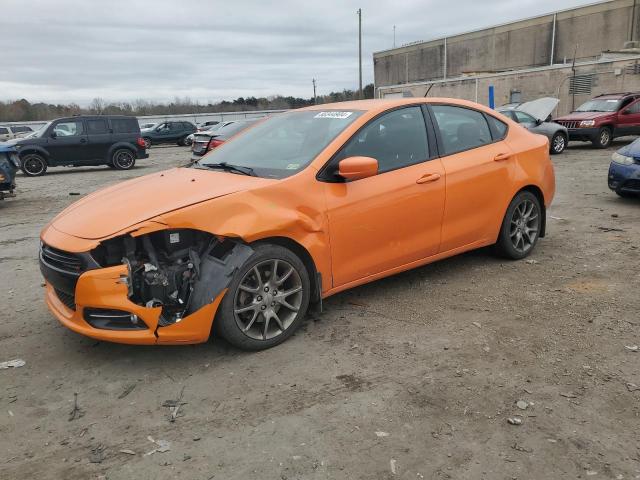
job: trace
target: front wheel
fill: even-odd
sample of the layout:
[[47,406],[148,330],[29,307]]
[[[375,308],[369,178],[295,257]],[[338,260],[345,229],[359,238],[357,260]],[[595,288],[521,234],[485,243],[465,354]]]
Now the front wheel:
[[608,127],[602,127],[599,131],[597,136],[592,142],[595,148],[608,148],[612,141],[612,130]]
[[553,154],[559,154],[563,152],[566,148],[567,140],[564,134],[560,132],[558,132],[553,135],[551,142],[550,151]]
[[120,170],[128,170],[134,167],[136,158],[134,153],[130,150],[126,149],[117,149],[112,155],[111,164],[115,169]]
[[542,211],[540,203],[537,197],[528,191],[522,191],[514,197],[509,206],[503,220],[498,240],[496,244],[497,253],[501,256],[512,259],[521,259],[529,255],[535,246],[540,234],[542,223]]
[[272,347],[284,341],[291,336],[300,325],[306,313],[310,297],[310,284],[309,275],[302,261],[289,250],[278,245],[257,244],[253,254],[235,274],[221,303],[214,323],[217,332],[234,346],[246,350],[260,350]]
[[47,163],[43,156],[35,153],[28,153],[22,157],[21,162],[21,168],[24,174],[31,177],[40,176],[45,174],[47,169]]

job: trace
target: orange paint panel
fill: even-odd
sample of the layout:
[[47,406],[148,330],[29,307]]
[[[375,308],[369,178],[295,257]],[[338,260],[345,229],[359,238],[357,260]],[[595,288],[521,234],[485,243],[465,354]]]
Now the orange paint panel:
[[189,344],[206,342],[209,338],[215,314],[222,299],[227,291],[226,289],[220,293],[212,303],[206,305],[190,315],[185,317],[179,322],[169,326],[159,327],[157,331],[158,337],[157,344]]

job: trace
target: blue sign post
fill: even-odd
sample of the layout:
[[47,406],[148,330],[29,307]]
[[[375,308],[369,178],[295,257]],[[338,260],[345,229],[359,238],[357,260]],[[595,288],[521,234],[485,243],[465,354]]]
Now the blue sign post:
[[495,86],[491,85],[488,87],[489,89],[488,93],[489,97],[489,107],[492,109],[496,108],[495,107],[494,91],[494,87]]

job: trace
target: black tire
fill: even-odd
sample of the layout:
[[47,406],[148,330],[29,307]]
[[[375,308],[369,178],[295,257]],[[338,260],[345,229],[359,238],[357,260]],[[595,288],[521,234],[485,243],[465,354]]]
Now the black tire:
[[[234,275],[228,287],[227,292],[220,305],[214,321],[215,332],[236,347],[244,350],[255,351],[270,348],[285,341],[299,328],[306,313],[309,303],[311,286],[308,273],[302,261],[289,250],[280,246],[265,243],[253,245],[254,253]],[[297,308],[295,311],[281,305],[274,306],[276,297],[260,297],[263,285],[261,280],[256,281],[255,294],[239,287],[247,287],[246,279],[257,278],[253,272],[273,264],[274,259],[278,262],[275,270],[280,273],[285,272],[291,267],[296,270],[286,277],[284,273],[280,276],[286,278],[280,286],[274,286],[271,275],[265,276],[263,271],[260,277],[273,286],[271,292],[276,288],[292,291],[297,287],[292,288],[286,283],[296,281],[290,285],[300,284],[301,290],[283,297],[286,303]],[[278,321],[265,317],[265,306],[267,312],[275,310]],[[270,337],[264,333],[270,329],[281,332]],[[248,305],[256,307],[241,313],[235,312]],[[255,338],[255,334],[264,335],[262,339]],[[248,325],[247,330],[243,331],[242,326]],[[290,315],[287,320],[284,315]],[[278,272],[274,279],[278,279]],[[268,308],[269,301],[272,308]]]
[[[539,238],[541,229],[543,222],[541,205],[537,197],[529,191],[520,191],[512,200],[508,207],[502,223],[496,247],[497,254],[503,257],[516,260],[524,258],[529,255],[534,248]],[[529,208],[532,208],[528,216]]]
[[188,146],[189,144],[189,142],[187,140],[187,136],[180,138],[177,143],[178,146]]
[[149,149],[150,148],[152,144],[152,140],[151,139],[147,137],[143,137],[143,139],[145,143],[145,149]]
[[41,176],[45,174],[47,170],[47,163],[45,159],[42,155],[35,153],[28,153],[23,155],[21,159],[21,169],[24,174],[31,177]]
[[634,198],[638,196],[636,194],[616,190],[615,192],[619,197],[624,198]]
[[115,150],[112,155],[110,163],[115,169],[120,170],[128,170],[132,169],[135,165],[136,158],[136,154],[130,150],[126,148],[121,148]]
[[613,139],[612,135],[612,131],[610,127],[604,127],[600,128],[597,137],[592,140],[593,146],[597,148],[603,149],[609,147],[611,144]]
[[553,136],[551,140],[550,147],[550,154],[561,154],[565,150],[567,143],[567,138],[565,134],[561,132],[556,132]]

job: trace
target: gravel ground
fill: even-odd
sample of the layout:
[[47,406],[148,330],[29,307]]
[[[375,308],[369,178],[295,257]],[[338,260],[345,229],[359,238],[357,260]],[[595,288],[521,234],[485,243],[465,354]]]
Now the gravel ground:
[[[54,169],[43,178],[18,178],[18,198],[0,202],[0,298],[5,299],[0,315],[0,361],[22,358],[26,366],[0,371],[0,477],[10,479],[169,479],[570,479],[640,479],[640,386],[640,353],[625,347],[640,344],[638,252],[640,200],[622,200],[606,188],[606,174],[611,153],[625,142],[601,152],[579,144],[555,158],[558,193],[549,213],[548,232],[528,261],[512,262],[496,259],[486,250],[470,253],[348,291],[326,300],[324,314],[313,313],[295,337],[273,349],[257,353],[238,352],[219,339],[198,346],[146,347],[102,343],[76,335],[59,325],[45,307],[37,261],[38,235],[42,226],[69,203],[99,187],[183,163],[190,156],[186,148],[158,147],[132,172],[116,172],[106,168]],[[184,392],[177,418],[171,423],[165,401],[177,399]],[[79,411],[71,418],[76,392]],[[508,423],[513,416],[522,420],[520,426]]]

